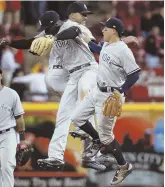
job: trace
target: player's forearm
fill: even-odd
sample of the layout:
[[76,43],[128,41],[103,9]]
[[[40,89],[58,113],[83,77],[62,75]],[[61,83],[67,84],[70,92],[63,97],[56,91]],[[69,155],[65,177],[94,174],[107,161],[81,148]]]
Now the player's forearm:
[[21,116],[16,117],[16,127],[18,132],[20,136],[20,140],[25,140],[25,125],[23,115],[19,115]]
[[79,28],[74,26],[75,27],[71,27],[61,32],[56,35],[56,40],[62,40],[73,39],[77,37],[81,32]]
[[18,40],[14,40],[9,43],[9,46],[17,49],[30,49],[30,47],[32,43],[35,38],[30,38],[32,39],[26,39]]
[[139,72],[140,71],[136,72],[132,74],[131,73],[128,77],[127,75],[127,78],[125,82],[121,88],[123,90],[120,92],[126,92],[136,83],[139,78]]

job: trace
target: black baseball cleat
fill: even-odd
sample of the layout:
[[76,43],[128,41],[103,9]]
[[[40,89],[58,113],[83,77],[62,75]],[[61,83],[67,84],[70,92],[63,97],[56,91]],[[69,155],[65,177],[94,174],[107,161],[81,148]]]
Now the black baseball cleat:
[[101,164],[98,162],[94,160],[89,160],[91,159],[87,160],[89,159],[85,160],[87,159],[83,159],[81,165],[82,167],[86,168],[90,168],[94,169],[98,171],[105,171],[106,170],[106,166],[105,166],[102,164]]
[[55,171],[62,171],[64,167],[64,162],[54,159],[46,158],[48,159],[38,159],[37,162],[40,167],[46,170],[50,170],[48,169]]
[[74,138],[81,138],[79,139],[84,140],[90,136],[83,131],[81,130],[76,130],[74,131],[70,131],[69,134]]
[[118,166],[118,168],[116,172],[114,177],[111,182],[111,185],[116,185],[120,183],[133,171],[133,167],[132,164],[128,163],[127,162],[126,166]]

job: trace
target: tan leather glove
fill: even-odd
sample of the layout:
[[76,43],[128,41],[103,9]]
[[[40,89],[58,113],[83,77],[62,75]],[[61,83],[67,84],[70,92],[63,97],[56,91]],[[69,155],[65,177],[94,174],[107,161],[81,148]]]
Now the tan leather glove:
[[43,56],[47,54],[50,50],[52,47],[54,40],[55,42],[55,37],[51,35],[46,35],[35,39],[32,43],[30,48],[30,52],[38,55],[39,56]]
[[119,91],[115,90],[111,96],[104,102],[103,107],[103,114],[104,116],[113,117],[119,117],[121,115],[122,109],[122,104],[121,95]]

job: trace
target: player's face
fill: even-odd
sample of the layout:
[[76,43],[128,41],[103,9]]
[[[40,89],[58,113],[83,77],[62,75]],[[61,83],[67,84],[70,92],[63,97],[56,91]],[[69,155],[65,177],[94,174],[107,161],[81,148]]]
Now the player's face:
[[114,29],[106,27],[105,27],[102,32],[103,33],[103,37],[105,42],[109,42],[112,37],[114,34]]
[[76,22],[80,23],[81,24],[85,25],[87,18],[87,14],[85,14],[75,13],[75,18],[74,18]]

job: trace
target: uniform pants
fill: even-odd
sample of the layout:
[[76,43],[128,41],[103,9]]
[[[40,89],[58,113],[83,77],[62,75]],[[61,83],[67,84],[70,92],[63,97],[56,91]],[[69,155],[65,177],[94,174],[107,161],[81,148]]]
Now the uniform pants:
[[16,133],[14,129],[9,129],[11,130],[5,133],[1,134],[0,135],[0,187],[14,187],[14,177],[13,173],[16,166],[16,160],[15,156],[16,154],[16,150],[17,142]]
[[[64,157],[64,152],[66,148],[68,133],[69,135],[69,130],[71,122],[70,118],[76,107],[77,102],[78,100],[81,96],[79,95],[82,95],[82,91],[86,92],[91,88],[95,86],[96,84],[97,66],[95,67],[91,66],[88,68],[81,69],[81,70],[71,74],[70,78],[65,88],[65,90],[62,96],[57,114],[55,131],[50,142],[48,150],[48,154],[49,158],[54,158],[63,161]],[[80,83],[84,83],[84,88],[81,89]]]
[[69,79],[69,74],[66,70],[62,69],[53,69],[53,65],[49,66],[49,69],[45,76],[45,82],[47,89],[49,92],[50,93],[54,94],[58,93],[58,94],[62,95],[64,91],[66,86]]
[[[71,118],[71,119],[75,126],[79,126],[79,127],[85,124],[86,120],[90,119],[91,116],[95,114],[96,114],[96,117],[98,125],[98,131],[100,140],[104,145],[108,145],[109,144],[114,140],[114,136],[113,131],[116,120],[116,118],[112,117],[107,117],[102,114],[102,110],[104,101],[110,96],[111,96],[112,93],[104,93],[99,90],[97,86],[95,88],[91,90],[83,100],[77,107]],[[121,94],[121,95],[122,101],[124,104],[125,98],[123,94]]]

